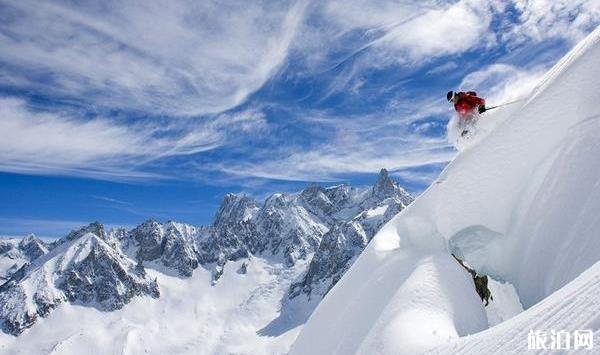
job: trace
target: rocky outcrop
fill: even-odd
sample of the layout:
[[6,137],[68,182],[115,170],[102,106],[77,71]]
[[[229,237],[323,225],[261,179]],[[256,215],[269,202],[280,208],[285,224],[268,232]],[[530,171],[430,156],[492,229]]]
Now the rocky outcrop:
[[230,193],[225,196],[217,212],[213,226],[217,229],[229,229],[233,227],[235,230],[235,225],[245,222],[253,218],[259,209],[255,201],[245,196],[240,196]]
[[488,287],[488,276],[486,275],[480,274],[475,270],[467,266],[465,262],[453,254],[452,255],[455,260],[469,273],[473,279],[474,286],[475,290],[483,302],[485,302],[485,306],[489,306],[489,301],[494,299]]
[[129,251],[138,262],[156,262],[168,269],[172,270],[182,277],[188,277],[192,275],[193,270],[199,266],[199,253],[197,247],[197,243],[202,230],[192,226],[174,222],[168,222],[164,225],[154,220],[148,220],[128,233],[121,242],[125,250]]
[[316,253],[310,263],[307,271],[302,280],[291,285],[289,295],[291,299],[304,292],[308,297],[314,292],[319,296],[324,296],[337,282],[368,243],[368,239],[360,224],[351,222],[334,226],[323,238]]
[[262,207],[258,208],[255,202],[246,197],[229,194],[224,198],[214,223],[210,228],[207,237],[200,240],[199,245],[200,263],[204,265],[214,264],[215,280],[219,277],[224,264],[228,261],[234,261],[254,255],[266,255],[278,257],[289,266],[293,265],[298,259],[304,259],[313,253],[328,228],[317,215],[309,211],[303,203],[302,193],[293,195],[279,194],[273,195],[267,199]]

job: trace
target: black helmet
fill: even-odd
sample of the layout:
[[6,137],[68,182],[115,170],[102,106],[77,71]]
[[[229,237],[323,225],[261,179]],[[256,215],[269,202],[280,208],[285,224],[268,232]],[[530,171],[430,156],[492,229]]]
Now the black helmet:
[[446,95],[448,101],[451,101],[454,95],[454,92],[452,91],[448,91],[447,93],[447,97]]

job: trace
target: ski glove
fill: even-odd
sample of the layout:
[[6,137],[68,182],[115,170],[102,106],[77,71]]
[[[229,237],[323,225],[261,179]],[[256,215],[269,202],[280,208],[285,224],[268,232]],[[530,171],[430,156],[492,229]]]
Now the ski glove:
[[485,105],[481,105],[480,107],[479,105],[478,111],[480,114],[486,112],[486,108]]

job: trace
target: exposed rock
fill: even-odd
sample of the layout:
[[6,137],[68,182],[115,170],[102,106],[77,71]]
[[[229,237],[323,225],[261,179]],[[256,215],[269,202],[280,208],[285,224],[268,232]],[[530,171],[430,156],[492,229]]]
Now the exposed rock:
[[493,300],[493,295],[492,297],[491,292],[488,287],[488,277],[485,275],[478,274],[475,270],[467,266],[464,261],[460,259],[453,254],[452,255],[463,268],[472,276],[474,284],[475,290],[480,297],[483,303],[484,301],[486,306],[488,306],[490,299]]
[[48,252],[48,248],[43,241],[38,238],[35,235],[31,234],[22,239],[19,243],[18,247],[29,260],[30,262],[47,253]]
[[162,253],[162,246],[163,228],[157,221],[151,220],[147,220],[130,232],[131,236],[137,243],[137,253],[136,258],[145,261],[151,261],[160,258]]
[[235,195],[230,193],[225,196],[216,215],[213,225],[216,229],[230,228],[235,225],[246,221],[252,218],[259,209],[257,206],[255,201],[247,197]]
[[155,298],[159,296],[158,284],[154,281],[146,280],[144,273],[123,255],[118,253],[115,249],[111,248],[94,234],[88,234],[82,237],[80,248],[89,249],[87,256],[67,269],[59,281],[58,288],[64,291],[66,298],[72,302],[76,301],[85,304],[94,303],[98,308],[109,311],[121,308],[135,296],[140,295],[149,295]]
[[239,269],[237,270],[238,274],[240,274],[245,275],[247,272],[248,263],[247,262],[243,262]]
[[161,261],[164,266],[177,270],[181,276],[188,277],[192,275],[193,270],[197,268],[199,264],[198,259],[198,252],[196,248],[195,230],[186,232],[184,227],[172,222],[168,222],[164,228],[165,231],[162,239],[161,248]]
[[131,231],[128,239],[122,242],[124,249],[128,250],[135,249],[135,260],[146,261],[156,261],[168,268],[174,270],[181,276],[188,277],[192,275],[193,270],[197,268],[199,264],[199,253],[196,246],[199,232],[195,227],[174,222],[169,222],[163,225],[153,220],[148,220]]

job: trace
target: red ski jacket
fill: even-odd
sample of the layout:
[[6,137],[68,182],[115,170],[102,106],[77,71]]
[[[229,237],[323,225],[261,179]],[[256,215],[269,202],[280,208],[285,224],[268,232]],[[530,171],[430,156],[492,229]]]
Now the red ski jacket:
[[477,112],[478,108],[485,105],[485,100],[481,98],[477,97],[475,92],[470,91],[468,92],[460,92],[456,93],[456,98],[454,102],[454,107],[458,114],[460,119],[466,119],[470,118],[473,114]]

